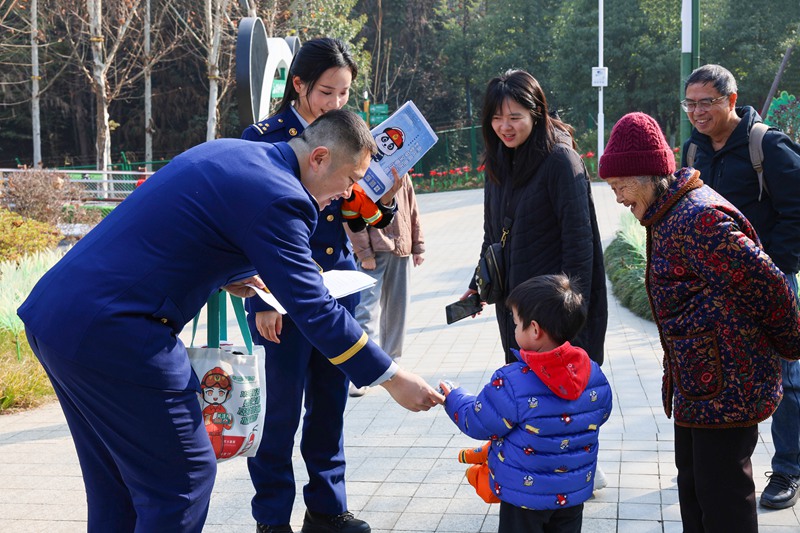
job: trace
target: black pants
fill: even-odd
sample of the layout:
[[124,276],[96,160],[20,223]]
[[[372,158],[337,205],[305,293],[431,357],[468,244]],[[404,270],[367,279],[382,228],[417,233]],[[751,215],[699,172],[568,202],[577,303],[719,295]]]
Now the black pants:
[[680,427],[675,425],[675,460],[678,471],[679,500],[684,533],[758,533],[755,497],[755,489],[752,473],[751,456],[756,446],[758,435],[758,425],[744,428],[718,429],[701,429]]
[[502,501],[500,505],[498,533],[581,533],[582,523],[583,504],[555,510],[531,510],[514,506]]

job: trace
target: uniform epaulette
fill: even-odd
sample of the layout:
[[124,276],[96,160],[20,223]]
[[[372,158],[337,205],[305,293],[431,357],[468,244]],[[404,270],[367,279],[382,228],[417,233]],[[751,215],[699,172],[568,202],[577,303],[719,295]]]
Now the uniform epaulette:
[[252,125],[261,136],[269,132],[271,132],[284,127],[284,119],[277,117],[270,117]]

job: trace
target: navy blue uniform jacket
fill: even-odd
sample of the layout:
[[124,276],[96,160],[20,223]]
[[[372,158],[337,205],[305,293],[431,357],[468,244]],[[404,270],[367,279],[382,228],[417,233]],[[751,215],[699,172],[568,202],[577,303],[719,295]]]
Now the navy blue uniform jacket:
[[[318,214],[318,222],[316,228],[310,238],[310,242],[313,258],[324,271],[335,269],[344,270],[355,270],[356,266],[348,243],[348,239],[343,226],[344,221],[342,214],[342,199],[335,199]],[[274,143],[289,140],[302,132],[304,127],[293,110],[287,110],[250,126],[244,130],[242,138],[251,141]],[[251,331],[257,333],[255,326],[255,312],[274,310],[271,306],[256,296],[247,299],[248,320],[251,324]],[[357,293],[340,299],[340,303],[354,311],[360,297]]]
[[197,386],[179,333],[219,287],[257,272],[299,326],[303,334],[357,385],[369,385],[384,374],[392,360],[369,339],[352,316],[329,295],[310,253],[309,240],[319,217],[318,205],[301,183],[299,165],[292,149],[285,143],[269,144],[222,138],[199,145],[178,156],[135,191],[42,277],[18,312],[30,334],[71,361],[155,388],[180,389]]

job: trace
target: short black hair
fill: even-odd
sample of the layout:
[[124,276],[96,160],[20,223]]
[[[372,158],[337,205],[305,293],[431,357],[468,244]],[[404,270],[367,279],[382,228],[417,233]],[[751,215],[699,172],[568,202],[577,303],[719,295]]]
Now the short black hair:
[[351,158],[355,162],[366,150],[371,155],[376,154],[376,145],[371,133],[363,119],[352,111],[340,109],[326,112],[309,125],[302,133],[293,139],[303,140],[312,149],[318,146],[326,146],[335,154],[347,155],[352,154]]
[[720,65],[712,64],[708,64],[695,69],[689,76],[684,85],[684,94],[689,85],[696,84],[700,84],[704,85],[709,84],[721,95],[726,96],[737,93],[738,89],[734,76],[730,71]]
[[555,342],[562,344],[573,339],[581,329],[586,321],[587,309],[582,295],[577,289],[578,281],[564,274],[542,275],[531,278],[514,288],[506,300],[506,307],[515,310],[525,329],[535,320],[539,325]]

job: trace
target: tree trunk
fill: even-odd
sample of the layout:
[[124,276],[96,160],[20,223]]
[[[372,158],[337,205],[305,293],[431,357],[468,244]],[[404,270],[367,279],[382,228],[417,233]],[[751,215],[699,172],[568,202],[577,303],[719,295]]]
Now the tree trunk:
[[31,100],[33,155],[33,168],[37,169],[42,166],[41,143],[40,102],[40,93],[39,82],[40,78],[39,69],[38,46],[38,0],[31,0],[31,57],[32,69]]
[[152,166],[150,163],[153,159],[153,148],[152,144],[153,138],[152,101],[152,83],[151,76],[152,72],[151,37],[151,13],[150,9],[151,5],[151,0],[146,0],[146,8],[144,32],[144,91],[145,135],[145,151],[146,171],[152,171]]
[[205,0],[206,16],[206,42],[209,88],[208,113],[206,139],[208,141],[215,139],[217,131],[218,97],[219,87],[219,61],[222,33],[223,14],[227,12],[229,0]]
[[789,45],[785,53],[782,61],[776,74],[775,78],[763,105],[761,113],[762,119],[766,119],[773,98],[781,79],[793,49],[793,45]]
[[[91,48],[93,61],[92,76],[96,99],[96,165],[98,170],[108,170],[111,160],[110,153],[110,137],[106,73],[106,66],[104,58],[104,39],[102,35],[103,22],[102,13],[102,0],[86,0],[89,13],[90,35]],[[103,181],[103,190],[107,192],[107,183]]]

